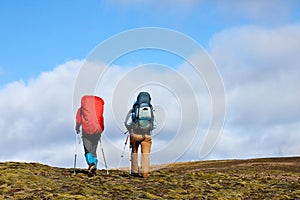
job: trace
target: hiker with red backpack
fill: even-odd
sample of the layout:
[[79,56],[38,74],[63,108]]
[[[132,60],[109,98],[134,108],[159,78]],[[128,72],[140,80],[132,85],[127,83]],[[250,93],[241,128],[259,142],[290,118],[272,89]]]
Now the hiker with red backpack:
[[86,95],[81,98],[81,107],[77,110],[76,119],[76,125],[75,129],[78,135],[80,132],[80,126],[82,129],[82,138],[85,154],[85,158],[88,165],[88,175],[93,177],[96,173],[98,161],[96,152],[97,150],[98,141],[100,140],[101,134],[104,130],[104,119],[103,115],[104,107],[104,102],[102,98],[96,96]]
[[149,176],[150,160],[150,153],[152,142],[151,131],[156,128],[153,112],[153,108],[151,104],[151,98],[149,92],[140,92],[138,96],[137,95],[137,100],[129,111],[125,119],[124,123],[130,135],[130,146],[132,150],[131,153],[131,176],[139,176],[138,155],[138,149],[141,145],[141,173],[142,177],[146,178]]

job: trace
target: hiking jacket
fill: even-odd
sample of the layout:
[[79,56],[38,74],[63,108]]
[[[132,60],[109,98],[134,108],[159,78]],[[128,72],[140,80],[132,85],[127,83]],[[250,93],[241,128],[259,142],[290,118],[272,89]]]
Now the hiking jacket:
[[83,133],[90,134],[99,134],[103,132],[104,128],[104,121],[103,112],[104,102],[100,97],[94,96],[83,96],[81,102],[81,107],[77,110],[76,119],[76,130],[79,130],[80,126],[82,126]]

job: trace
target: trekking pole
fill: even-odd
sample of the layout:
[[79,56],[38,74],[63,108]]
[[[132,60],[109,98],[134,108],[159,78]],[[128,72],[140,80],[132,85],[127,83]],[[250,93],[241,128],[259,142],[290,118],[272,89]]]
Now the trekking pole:
[[81,144],[80,143],[80,139],[79,136],[80,138],[79,134],[76,133],[75,149],[75,153],[74,164],[74,175],[76,175],[76,169],[77,155],[77,145],[78,147],[77,143]]
[[107,174],[109,174],[107,165],[105,157],[104,152],[102,145],[101,138],[99,140],[102,153],[104,161],[104,162],[106,169]]
[[[128,141],[129,135],[127,135],[125,142],[125,143],[121,156],[118,166],[119,169],[120,167],[120,166],[122,159],[124,156],[124,152]],[[125,134],[129,131],[127,131],[123,134]]]

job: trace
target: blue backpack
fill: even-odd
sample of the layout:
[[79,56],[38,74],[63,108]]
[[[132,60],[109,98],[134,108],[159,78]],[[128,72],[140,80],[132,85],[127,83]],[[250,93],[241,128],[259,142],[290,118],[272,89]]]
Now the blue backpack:
[[153,108],[151,104],[151,98],[149,93],[147,92],[140,92],[138,96],[137,97],[137,101],[134,103],[132,111],[132,118],[134,129],[137,130],[137,133],[145,134],[149,134],[153,129],[153,119],[154,121],[153,112]]

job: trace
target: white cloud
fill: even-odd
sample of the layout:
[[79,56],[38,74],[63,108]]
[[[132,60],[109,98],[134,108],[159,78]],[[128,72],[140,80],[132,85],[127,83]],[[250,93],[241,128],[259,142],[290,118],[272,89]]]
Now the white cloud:
[[[225,132],[216,151],[219,153],[219,157],[225,156],[236,157],[279,156],[285,156],[299,154],[300,152],[298,145],[300,138],[296,136],[294,128],[299,127],[300,123],[299,119],[300,113],[300,96],[296,89],[300,83],[299,77],[300,71],[300,60],[297,54],[300,49],[300,25],[290,25],[278,28],[270,29],[259,27],[251,26],[236,28],[225,30],[215,35],[212,39],[210,44],[211,54],[221,71],[226,89],[228,104],[227,122],[225,128]],[[230,146],[236,146],[233,151]]]
[[[153,131],[153,147],[152,151],[155,162],[172,162],[179,158],[180,154],[184,153],[187,148],[197,134],[195,131],[197,128],[197,119],[201,119],[200,126],[208,126],[203,122],[207,122],[206,116],[202,112],[200,118],[198,112],[197,99],[193,100],[193,95],[199,96],[194,91],[188,88],[193,80],[189,76],[184,70],[175,72],[174,70],[151,64],[146,66],[141,66],[137,68],[122,69],[115,66],[111,67],[102,78],[98,93],[105,93],[106,105],[106,109],[105,116],[108,129],[106,136],[116,148],[116,149],[109,152],[115,152],[123,143],[116,143],[116,140],[121,137],[122,131],[124,131],[123,121],[126,114],[136,97],[138,92],[144,90],[149,91],[152,97],[152,102],[154,106],[159,126],[157,131]],[[207,107],[210,103],[210,99],[205,103],[205,99],[200,97],[201,102],[198,104],[207,110]],[[198,93],[198,89],[206,86],[200,85],[197,81],[195,87]],[[117,163],[116,157],[110,157],[112,163]],[[111,111],[110,107],[114,108],[114,116]],[[180,133],[177,132],[181,127],[182,129]],[[185,113],[183,115],[183,109]]]
[[[300,97],[298,93],[300,60],[298,55],[300,44],[299,36],[300,30],[300,25],[292,25],[273,29],[251,26],[228,29],[217,34],[211,39],[210,51],[213,58],[221,72],[226,89],[227,101],[227,118],[224,132],[216,147],[207,158],[238,158],[268,156],[281,156],[296,155],[300,153],[298,132],[300,125]],[[105,129],[103,143],[109,167],[117,167],[125,140],[123,124],[123,120],[138,91],[144,89],[149,90],[153,98],[153,104],[158,108],[156,112],[160,125],[160,133],[153,133],[153,162],[164,162],[173,161],[172,153],[186,153],[181,159],[197,160],[199,156],[199,149],[211,116],[211,101],[206,87],[204,83],[189,66],[184,64],[175,71],[161,68],[148,68],[134,69],[130,67],[112,66],[106,71],[100,82],[96,93],[105,98]],[[73,167],[75,137],[72,100],[74,83],[83,61],[71,61],[55,68],[53,71],[43,73],[38,77],[27,82],[18,81],[9,84],[0,90],[0,108],[1,112],[0,127],[2,134],[0,142],[0,160],[34,161],[58,166]],[[198,103],[200,124],[197,136],[193,137],[195,126],[187,124],[197,115],[194,111],[195,105],[189,99],[195,94]],[[181,117],[188,119],[182,141],[183,145],[168,146],[174,139],[179,138],[176,133],[180,126]],[[78,166],[86,167],[82,150],[78,149]],[[185,116],[181,116],[182,102],[188,102],[185,109],[192,111]],[[122,167],[128,165],[128,146],[122,163]],[[112,110],[116,102],[120,108],[113,117]],[[140,85],[145,80],[151,80],[154,85]],[[191,141],[185,141],[191,139],[195,140],[190,149],[186,149]],[[102,161],[102,155],[99,147],[98,156]],[[187,85],[191,86],[193,92],[189,92]],[[167,154],[162,154],[159,149],[164,149]],[[120,122],[121,130],[117,127]]]
[[[2,112],[2,116],[0,120],[0,127],[4,134],[3,135],[0,142],[1,161],[9,160],[41,162],[52,165],[67,167],[72,167],[73,161],[75,137],[72,99],[73,95],[73,89],[82,61],[70,61],[57,67],[52,71],[43,73],[35,79],[32,79],[27,82],[20,81],[11,83],[0,90],[0,108]],[[181,105],[184,102],[191,102],[189,99],[191,93],[187,91],[185,86],[179,83],[184,83],[184,79],[174,71],[170,69],[163,71],[155,69],[141,68],[143,73],[148,74],[148,80],[155,84],[140,86],[144,80],[144,76],[137,76],[136,72],[129,67],[111,66],[105,73],[100,82],[96,93],[105,99],[105,129],[103,143],[109,165],[113,168],[117,166],[124,143],[125,137],[122,133],[124,130],[123,121],[127,112],[136,97],[138,91],[143,90],[147,90],[151,93],[153,105],[157,108],[156,113],[159,127],[158,128],[159,132],[154,132],[153,154],[157,155],[153,161],[158,162],[171,162],[178,157],[171,156],[175,149],[179,155],[183,153],[187,146],[169,146],[169,142],[175,142],[178,137],[177,132],[180,126],[184,126],[181,122],[182,106],[191,111],[187,118],[196,118],[193,114],[196,106],[191,104]],[[190,129],[195,128],[196,124],[191,127],[187,127],[189,120],[185,120],[185,132],[181,143],[188,145],[191,141],[186,140],[193,137],[193,133]],[[125,94],[127,98],[116,99],[117,104],[122,106],[122,111],[117,111],[113,117],[112,112],[112,107],[115,94]],[[79,155],[78,166],[85,167],[82,148]],[[129,87],[133,87],[133,90],[118,90],[118,85]],[[116,115],[120,121],[120,131],[115,120]],[[102,155],[99,146],[98,155],[102,161]],[[159,82],[163,80],[162,84],[158,85],[154,83]],[[122,165],[126,164],[126,159],[123,160]],[[159,153],[163,149],[165,154]],[[170,75],[171,70],[173,74]]]
[[248,133],[246,130],[235,128],[231,129],[229,128],[225,130],[223,135],[213,152],[208,156],[208,159],[218,159],[222,158],[233,159],[247,158],[268,157],[291,156],[298,156],[300,151],[299,145],[299,136],[298,131],[300,126],[299,122],[297,123],[292,123],[288,125],[284,124],[280,124],[271,126],[262,126],[257,129],[251,129]]
[[299,8],[299,1],[295,0],[284,1],[278,0],[251,0],[241,1],[237,0],[225,1],[216,0],[217,9],[221,12],[224,17],[228,19],[231,18],[236,20],[237,18],[242,19],[244,18],[255,22],[256,23],[261,23],[266,25],[282,23],[287,21],[291,17],[291,13]]
[[[1,154],[0,160],[9,160],[15,158],[15,155],[25,154],[28,156],[20,156],[19,159],[24,159],[29,161],[42,159],[37,155],[51,147],[51,145],[56,144],[58,150],[67,140],[72,140],[74,132],[73,129],[74,124],[72,110],[72,96],[74,80],[79,68],[81,61],[70,61],[56,68],[52,71],[43,73],[35,79],[28,80],[28,83],[21,81],[10,83],[0,90],[0,108],[1,112],[0,129],[4,132],[0,141]],[[64,152],[53,151],[53,154],[64,154]]]

